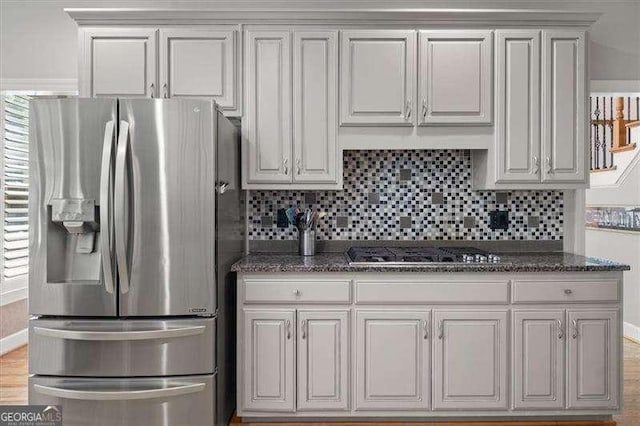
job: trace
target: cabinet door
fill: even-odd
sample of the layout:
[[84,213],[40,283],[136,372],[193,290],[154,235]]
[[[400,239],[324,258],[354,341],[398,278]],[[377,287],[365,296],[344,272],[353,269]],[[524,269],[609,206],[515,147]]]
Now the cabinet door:
[[83,60],[80,73],[81,85],[80,96],[93,97],[116,97],[120,96],[131,97],[153,97],[157,95],[156,78],[156,42],[157,30],[142,28],[138,29],[124,28],[86,28],[82,30],[84,43]]
[[618,407],[619,383],[620,374],[619,353],[620,337],[617,310],[597,310],[579,311],[568,311],[568,322],[570,333],[568,348],[569,357],[568,362],[568,407],[578,409],[601,409],[606,408],[613,409]]
[[433,402],[435,410],[458,410],[507,409],[507,348],[506,344],[507,310],[498,311],[434,311],[434,395]]
[[531,311],[526,310],[515,310],[513,314],[513,338],[514,346],[513,350],[514,370],[514,409],[564,409],[564,350],[566,338],[565,329],[564,311],[560,310]]
[[312,410],[348,410],[348,339],[349,333],[348,310],[333,311],[321,310],[299,310],[298,315],[298,381],[297,411]]
[[540,71],[540,31],[505,30],[496,32],[497,44],[497,81],[496,93],[497,98],[496,127],[497,182],[539,182],[540,177]]
[[391,411],[426,410],[430,405],[430,384],[429,371],[430,363],[428,323],[430,313],[423,311],[356,311],[356,410],[387,410]]
[[243,349],[243,378],[244,386],[242,403],[244,410],[287,412],[295,412],[295,353],[294,349],[295,329],[295,309],[244,309]]
[[543,117],[542,121],[543,155],[544,161],[542,178],[544,182],[583,182],[586,178],[586,162],[585,158],[587,145],[585,128],[588,124],[585,114],[586,91],[585,84],[585,33],[580,31],[559,31],[543,31],[542,68],[542,105]]
[[340,103],[341,113],[341,125],[403,125],[410,126],[414,125],[415,61],[415,31],[409,30],[351,30],[341,32],[341,99]]
[[161,93],[162,97],[208,97],[213,98],[223,111],[237,111],[239,104],[238,93],[236,89],[236,66],[237,62],[236,31],[230,28],[222,27],[215,29],[160,29],[160,73]]
[[291,120],[291,82],[290,31],[247,31],[246,36],[245,58],[247,83],[247,110],[243,126],[243,154],[245,161],[244,165],[248,183],[276,183],[291,182],[291,161],[292,143]]
[[492,31],[451,31],[443,30],[441,31],[420,31],[419,81],[420,105],[420,124],[490,124],[492,120]]
[[294,134],[295,182],[331,183],[336,181],[336,168],[343,166],[337,160],[337,74],[337,31],[301,31],[294,33],[293,77],[294,81],[294,110]]

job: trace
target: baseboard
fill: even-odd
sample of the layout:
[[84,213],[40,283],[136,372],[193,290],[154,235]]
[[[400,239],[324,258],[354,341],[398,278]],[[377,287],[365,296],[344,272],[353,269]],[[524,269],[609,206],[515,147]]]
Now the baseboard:
[[640,327],[639,327],[627,322],[623,322],[623,333],[624,337],[625,337],[636,342],[640,343]]
[[24,345],[28,343],[28,330],[26,328],[22,330],[10,335],[0,339],[0,356],[5,354]]

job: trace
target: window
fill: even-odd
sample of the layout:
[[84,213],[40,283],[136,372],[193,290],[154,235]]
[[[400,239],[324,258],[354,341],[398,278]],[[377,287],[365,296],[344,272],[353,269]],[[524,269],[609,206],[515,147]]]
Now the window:
[[1,192],[2,202],[2,229],[3,241],[0,262],[2,269],[2,283],[8,283],[19,280],[21,285],[26,285],[28,269],[28,187],[29,167],[28,163],[29,153],[29,95],[3,94],[1,103],[2,109],[2,188]]

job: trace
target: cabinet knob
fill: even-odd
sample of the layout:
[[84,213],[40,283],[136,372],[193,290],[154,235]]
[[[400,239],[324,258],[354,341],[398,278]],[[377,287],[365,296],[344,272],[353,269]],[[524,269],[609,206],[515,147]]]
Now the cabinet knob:
[[302,162],[300,158],[299,157],[296,161],[296,171],[297,175],[299,175],[301,174]]
[[564,289],[564,293],[567,295],[571,295],[573,293],[572,289]]
[[444,324],[443,320],[440,320],[438,324],[438,332],[439,330],[438,338],[442,340],[444,337]]
[[285,323],[286,332],[286,336],[287,340],[290,340],[291,338],[291,324],[290,320],[286,320]]
[[539,158],[537,156],[533,156],[533,164],[534,168],[533,169],[533,173],[536,174],[539,172],[540,166]]
[[283,171],[285,175],[288,175],[289,170],[288,165],[288,158],[283,158]]
[[154,93],[155,87],[153,82],[152,81],[149,85],[149,94],[150,98],[154,98]]
[[168,98],[168,88],[167,83],[164,83],[162,87],[163,89],[163,96],[164,98]]
[[306,320],[302,320],[301,325],[301,337],[302,339],[306,339],[307,332],[306,328],[307,326],[307,322]]
[[423,320],[423,322],[422,322],[424,334],[423,337],[425,340],[428,339],[428,322],[427,320]]
[[302,294],[301,293],[299,289],[295,289],[293,292],[293,294],[297,297],[298,297]]
[[578,332],[578,328],[577,321],[578,320],[574,319],[572,321],[573,334],[572,332],[572,338],[575,339],[577,338],[579,333]]

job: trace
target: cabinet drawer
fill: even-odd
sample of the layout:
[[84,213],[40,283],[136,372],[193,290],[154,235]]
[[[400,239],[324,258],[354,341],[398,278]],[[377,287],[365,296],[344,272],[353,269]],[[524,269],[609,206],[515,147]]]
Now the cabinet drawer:
[[582,302],[614,302],[618,300],[618,288],[616,280],[609,280],[587,281],[583,280],[563,281],[533,281],[515,280],[513,283],[513,303],[528,303],[557,302],[561,303]]
[[358,280],[356,284],[356,303],[400,303],[423,304],[448,303],[508,303],[508,281],[478,282],[432,282],[410,281],[370,281]]
[[337,279],[333,280],[327,279],[318,280],[302,279],[296,279],[286,280],[278,279],[244,278],[245,294],[245,302],[248,303],[323,303],[350,303],[350,280],[346,279]]

